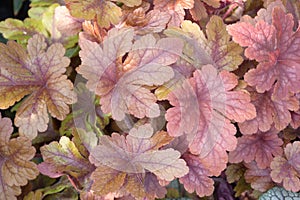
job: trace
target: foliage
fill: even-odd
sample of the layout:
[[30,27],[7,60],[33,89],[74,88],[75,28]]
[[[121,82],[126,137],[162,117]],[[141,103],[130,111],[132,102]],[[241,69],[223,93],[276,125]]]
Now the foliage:
[[32,0],[26,20],[8,19],[0,22],[0,32],[9,42],[0,44],[0,155],[0,199],[142,199],[180,198],[185,199],[249,199],[296,198],[300,189],[300,46],[300,29],[299,25],[300,3],[295,0],[259,0],[257,4],[249,0],[153,0],[124,0],[120,1],[108,0]]

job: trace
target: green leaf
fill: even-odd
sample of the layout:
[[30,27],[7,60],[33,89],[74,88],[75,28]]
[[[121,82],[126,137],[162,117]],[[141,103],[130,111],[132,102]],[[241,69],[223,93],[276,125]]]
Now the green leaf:
[[237,183],[237,184],[234,189],[234,190],[236,193],[235,192],[235,197],[237,197],[241,196],[241,195],[244,191],[251,190],[251,188],[250,184],[246,183],[245,179],[243,178],[245,177],[241,177],[241,178]]
[[13,0],[14,15],[16,16],[19,12],[24,2],[24,0]]

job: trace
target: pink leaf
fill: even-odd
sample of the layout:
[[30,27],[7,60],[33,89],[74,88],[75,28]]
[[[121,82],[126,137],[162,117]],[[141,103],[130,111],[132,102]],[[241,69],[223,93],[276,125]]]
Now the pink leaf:
[[294,22],[291,14],[285,14],[283,10],[279,7],[274,7],[272,14],[272,24],[268,24],[268,22],[262,20],[258,20],[254,25],[248,22],[241,22],[228,26],[228,32],[233,36],[233,40],[241,45],[241,46],[246,47],[245,54],[249,59],[254,59],[259,62],[257,68],[253,69],[246,73],[245,78],[249,85],[255,86],[257,91],[261,93],[268,91],[274,86],[274,90],[272,96],[276,100],[283,99],[287,99],[291,93],[296,93],[300,91],[300,67],[299,63],[300,53],[300,33],[299,28],[295,33],[293,30]]
[[274,128],[267,132],[259,132],[255,134],[251,135],[245,135],[239,138],[238,139],[238,143],[237,148],[233,151],[229,153],[229,161],[233,163],[238,163],[244,160],[247,164],[252,161],[256,161],[259,168],[264,169],[271,165],[270,164],[274,156],[278,156],[282,155],[282,150],[281,146],[283,142],[277,135],[278,131]]
[[271,169],[269,168],[262,169],[257,166],[257,164],[253,161],[244,165],[248,168],[247,169],[244,176],[245,176],[245,178],[246,182],[250,183],[252,188],[259,191],[264,192],[273,187],[274,185],[274,184],[270,176]]
[[79,32],[82,28],[83,19],[78,19],[71,16],[69,10],[64,6],[60,6],[55,9],[55,13],[54,15],[57,25],[57,27],[58,31],[59,31],[66,36],[71,36],[79,33]]
[[274,123],[275,128],[279,130],[283,130],[292,120],[292,116],[291,111],[295,111],[299,109],[299,101],[293,96],[291,96],[287,99],[274,100],[272,97],[273,90],[266,92],[262,93],[258,93],[252,88],[248,87],[247,89],[251,95],[251,102],[255,105],[257,112],[257,117],[251,120],[248,120],[239,124],[240,131],[244,134],[252,134],[258,132],[256,131],[260,131],[267,132],[271,127]]
[[184,83],[181,88],[174,90],[169,97],[170,102],[174,107],[167,110],[166,117],[168,122],[167,127],[168,131],[171,136],[178,136],[186,134],[189,142],[190,151],[194,154],[199,155],[202,160],[205,160],[209,166],[215,169],[212,173],[217,174],[226,167],[227,159],[227,155],[226,150],[231,151],[235,149],[237,140],[234,136],[236,132],[235,127],[230,123],[229,119],[237,121],[243,121],[255,117],[255,107],[250,103],[250,99],[249,95],[241,91],[230,91],[237,83],[237,78],[231,72],[223,71],[218,74],[217,69],[210,65],[206,65],[200,70],[196,70],[193,77]]
[[189,173],[183,177],[179,179],[182,184],[183,184],[185,189],[190,193],[196,192],[200,197],[207,196],[211,195],[213,193],[214,189],[214,182],[211,178],[207,177],[211,175],[210,170],[205,167],[202,162],[200,158],[194,155],[188,153],[183,155],[183,159],[186,161],[189,168]]
[[[114,119],[120,121],[124,118],[126,113],[131,114],[138,118],[149,117],[151,118],[159,116],[160,112],[155,95],[151,92],[147,86],[161,85],[165,82],[172,78],[174,74],[172,69],[167,66],[175,62],[180,55],[183,44],[179,39],[171,38],[164,38],[157,41],[151,34],[143,36],[132,45],[131,42],[133,38],[133,30],[129,29],[111,29],[103,43],[103,48],[98,44],[82,39],[80,43],[82,49],[80,53],[82,60],[82,65],[78,68],[78,72],[88,79],[87,87],[101,97],[101,103],[103,111],[107,113],[111,112]],[[126,52],[129,52],[124,64],[119,60]]]
[[194,0],[154,0],[154,9],[157,9],[163,11],[167,10],[171,16],[170,23],[169,21],[169,26],[179,26],[184,19],[185,13],[184,9],[189,9],[193,8],[194,4]]
[[272,180],[277,183],[283,183],[283,187],[288,190],[290,190],[294,192],[296,192],[300,190],[300,178],[299,180],[300,174],[300,141],[295,141],[297,142],[287,144],[287,145],[284,150],[284,156],[278,156],[274,158],[270,166],[272,170],[271,173]]

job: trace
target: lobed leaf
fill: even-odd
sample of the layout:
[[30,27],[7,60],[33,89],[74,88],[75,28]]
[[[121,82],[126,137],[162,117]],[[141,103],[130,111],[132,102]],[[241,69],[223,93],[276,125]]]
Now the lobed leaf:
[[[87,40],[83,39],[79,42],[81,47],[80,56],[82,59],[82,65],[76,70],[88,80],[87,87],[101,97],[100,101],[102,110],[106,113],[112,113],[112,118],[119,121],[123,120],[126,114],[132,114],[136,117],[140,118],[147,117],[153,118],[159,116],[160,112],[155,95],[151,93],[148,86],[160,85],[172,78],[173,72],[171,68],[167,66],[175,62],[180,54],[182,47],[182,43],[178,39],[172,38],[164,38],[157,41],[151,34],[143,36],[132,45],[133,33],[133,29],[111,29],[103,43],[103,47],[97,43],[93,43]],[[129,52],[126,59],[123,64],[118,60],[127,52]]]
[[194,7],[194,0],[154,0],[153,5],[154,3],[154,10],[158,10],[165,11],[167,8],[167,10],[171,16],[170,23],[169,21],[169,26],[179,26],[184,19],[185,13],[184,9],[190,9]]
[[60,120],[64,119],[69,111],[68,104],[73,104],[76,100],[76,94],[72,91],[73,87],[71,81],[67,80],[67,76],[63,75],[70,61],[67,57],[64,57],[65,50],[61,44],[57,43],[47,47],[44,36],[36,35],[28,41],[27,51],[20,45],[10,40],[7,45],[0,44],[0,54],[2,58],[0,62],[0,108],[5,109],[13,105],[27,95],[27,97],[22,101],[20,106],[17,110],[15,121],[15,125],[19,127],[20,134],[32,139],[36,137],[38,131],[42,132],[46,130],[49,121],[48,112],[54,117]]
[[248,87],[246,90],[250,92],[251,98],[251,102],[255,105],[257,112],[256,118],[238,124],[241,132],[244,134],[251,134],[255,133],[259,131],[265,132],[271,129],[272,125],[274,125],[276,129],[281,130],[288,126],[289,123],[292,123],[292,111],[297,111],[299,108],[299,102],[295,96],[289,96],[288,99],[283,99],[277,100],[272,98],[273,90],[268,91],[263,93],[259,93],[254,90],[254,88]]
[[212,194],[214,190],[214,181],[210,178],[208,177],[211,175],[210,170],[203,165],[200,158],[194,155],[186,153],[187,154],[184,154],[182,158],[186,161],[189,168],[189,173],[183,177],[182,177],[178,180],[183,184],[185,189],[190,193],[193,193],[195,190],[197,194],[199,197],[208,196]]
[[261,93],[268,91],[274,86],[274,90],[271,97],[275,100],[288,99],[291,93],[294,94],[300,91],[299,49],[300,47],[299,43],[300,39],[299,29],[294,32],[293,29],[294,23],[292,14],[287,14],[279,7],[274,7],[272,13],[272,22],[271,24],[267,21],[260,19],[254,24],[247,22],[239,22],[233,25],[229,25],[227,29],[230,35],[232,35],[234,41],[238,43],[243,47],[247,47],[244,55],[250,59],[254,59],[259,63],[256,69],[252,69],[247,72],[245,76],[245,79],[250,86],[255,86],[257,91]]
[[43,157],[44,162],[38,165],[40,172],[50,177],[55,178],[65,174],[69,175],[78,179],[93,171],[93,165],[90,164],[87,158],[85,158],[77,148],[73,142],[66,136],[62,136],[59,142],[52,142],[48,145],[44,145],[41,149],[41,153]]
[[0,137],[1,135],[0,144],[0,153],[1,157],[0,164],[1,171],[0,172],[0,199],[7,200],[16,200],[17,196],[21,194],[21,186],[27,185],[28,180],[32,180],[36,178],[39,172],[38,171],[36,164],[30,161],[35,155],[35,148],[31,145],[31,141],[27,138],[23,136],[20,136],[16,138],[10,139],[10,137],[13,131],[12,123],[9,118],[2,118],[0,114]]
[[[82,1],[72,0],[66,0],[65,2],[67,7],[70,11],[71,15],[77,18],[88,20],[91,20],[96,19],[96,20],[100,27],[102,27],[109,28],[111,24],[112,24],[116,25],[120,20],[121,14],[122,16],[122,12],[121,8],[111,1],[105,0],[101,1],[93,0]],[[141,4],[141,0],[131,0],[129,1],[119,1],[130,7],[136,6]]]
[[244,165],[248,168],[247,169],[244,176],[245,176],[245,178],[246,182],[250,183],[252,188],[261,192],[264,192],[274,186],[274,184],[271,178],[270,174],[271,170],[269,167],[264,169],[262,169],[258,166],[256,162],[253,161]]
[[235,76],[229,72],[225,71],[218,73],[216,68],[210,65],[206,65],[200,70],[195,70],[193,77],[186,81],[181,88],[173,91],[168,98],[170,102],[174,107],[167,110],[166,117],[168,122],[167,127],[168,133],[173,136],[187,135],[190,150],[192,153],[200,156],[201,160],[205,160],[207,166],[209,166],[213,174],[218,174],[226,167],[227,159],[227,155],[226,150],[231,151],[235,149],[237,140],[234,136],[236,132],[235,127],[230,123],[229,119],[237,121],[243,121],[249,118],[255,117],[255,107],[250,103],[250,99],[249,95],[241,91],[230,91],[237,84],[237,80]]
[[252,135],[245,135],[239,138],[238,137],[238,142],[237,146],[235,150],[229,153],[229,161],[233,163],[238,163],[244,160],[247,164],[252,161],[256,161],[257,165],[260,169],[264,169],[270,166],[271,161],[272,161],[274,156],[278,156],[282,155],[282,150],[281,146],[283,142],[277,135],[278,131],[274,128],[267,132],[258,132]]
[[71,16],[69,10],[64,6],[59,6],[55,8],[54,17],[55,20],[57,24],[57,30],[67,36],[71,36],[79,33],[79,32],[82,28],[83,19],[77,19]]
[[299,163],[300,149],[300,141],[295,141],[297,142],[287,144],[287,145],[284,149],[284,156],[276,156],[271,163],[270,168],[271,166],[271,177],[274,182],[278,183],[282,183],[284,188],[291,191],[296,192],[300,190],[300,182],[299,177],[300,167]]
[[141,6],[135,9],[129,8],[124,11],[123,12],[123,17],[126,25],[134,28],[136,34],[141,35],[143,35],[151,33],[161,32],[162,30],[166,28],[166,26],[170,19],[170,16],[168,12],[157,10],[150,10],[148,13],[149,6],[146,7],[141,5]]
[[[242,48],[238,45],[231,41],[230,42],[230,37],[226,30],[226,26],[221,18],[217,16],[212,16],[206,26],[206,31],[205,33],[200,28],[197,24],[190,21],[185,21],[181,24],[181,28],[171,27],[173,28],[169,28],[165,31],[166,35],[179,37],[185,41],[185,48],[183,52],[189,59],[191,64],[196,68],[200,69],[204,65],[211,64],[219,70],[226,69],[224,70],[232,71],[238,68],[238,65],[242,64],[243,59],[240,54],[242,53]],[[206,32],[207,39],[205,36]]]
[[232,183],[237,181],[241,179],[243,177],[245,170],[245,169],[242,164],[231,164],[226,168],[225,175],[226,173],[226,178],[228,182],[228,183]]
[[[180,158],[180,152],[170,148],[162,150],[158,149],[167,143],[165,138],[171,139],[168,135],[163,132],[159,132],[150,138],[135,137],[128,135],[125,137],[113,132],[112,137],[106,136],[99,137],[99,145],[93,149],[89,158],[91,162],[97,166],[96,171],[91,175],[95,183],[92,187],[99,192],[99,195],[103,195],[109,192],[118,191],[122,186],[132,195],[137,198],[147,197],[152,199],[157,195],[161,197],[165,194],[165,192],[158,183],[156,176],[161,179],[169,181],[173,180],[176,177],[181,177],[188,173],[188,169],[184,160]],[[107,180],[118,180],[118,184],[112,184],[115,186],[110,186],[111,181],[106,183]],[[151,191],[152,187],[157,188],[157,194],[152,193],[156,191]],[[105,172],[105,178],[100,178],[104,176],[98,173]],[[146,131],[143,129],[139,129],[136,131]],[[107,171],[111,171],[112,173],[107,173]],[[107,189],[112,187],[114,189]]]

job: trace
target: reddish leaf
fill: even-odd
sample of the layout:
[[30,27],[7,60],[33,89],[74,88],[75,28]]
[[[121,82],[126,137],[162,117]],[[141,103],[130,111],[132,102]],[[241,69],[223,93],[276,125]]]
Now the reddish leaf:
[[231,72],[223,71],[218,74],[217,69],[210,65],[206,65],[200,70],[196,70],[193,77],[184,83],[182,88],[174,90],[170,95],[169,100],[174,107],[167,110],[166,117],[168,122],[167,127],[168,131],[171,136],[178,136],[186,134],[188,138],[190,151],[194,154],[199,154],[201,159],[205,160],[206,164],[214,169],[211,173],[216,174],[221,172],[226,166],[227,160],[227,155],[226,150],[231,151],[235,149],[237,140],[234,136],[236,132],[235,127],[230,123],[229,119],[237,121],[242,121],[255,117],[255,107],[250,103],[250,99],[249,95],[241,91],[231,91],[237,83],[237,78]]
[[185,13],[184,9],[189,9],[193,8],[194,4],[194,0],[154,0],[154,9],[157,9],[163,11],[167,10],[171,16],[170,23],[169,21],[169,26],[179,26],[184,19]]
[[248,120],[244,122],[239,124],[240,131],[244,134],[252,134],[261,131],[265,132],[269,130],[274,123],[275,128],[279,130],[283,130],[291,121],[292,123],[292,118],[291,111],[295,111],[299,109],[299,102],[294,96],[290,96],[288,99],[284,100],[285,99],[276,100],[272,99],[273,90],[266,92],[262,93],[258,93],[252,88],[249,87],[247,88],[251,95],[251,102],[255,105],[257,112],[257,117],[251,120]]
[[210,178],[208,177],[211,175],[210,170],[205,167],[202,162],[200,158],[194,155],[190,154],[184,154],[182,158],[186,161],[189,168],[189,173],[183,177],[179,179],[182,184],[183,184],[185,189],[190,193],[196,192],[200,197],[207,196],[211,195],[213,193],[214,189],[214,181]]
[[61,44],[57,43],[47,47],[44,37],[36,35],[28,41],[27,52],[18,44],[11,41],[6,45],[0,43],[0,53],[1,57],[0,64],[0,108],[3,109],[7,108],[27,95],[29,95],[23,101],[17,111],[15,121],[15,125],[19,127],[20,134],[25,135],[32,139],[36,137],[38,131],[42,132],[46,130],[49,119],[47,111],[54,117],[60,120],[64,119],[69,111],[68,104],[73,104],[76,100],[76,94],[72,91],[73,87],[71,81],[67,80],[67,76],[63,75],[70,61],[66,56],[64,58],[65,50]]
[[[290,123],[293,128],[296,129],[299,127],[300,127],[300,105],[299,108],[297,111],[293,112],[291,112],[291,123]],[[296,97],[300,103],[300,93],[299,93],[295,95],[297,96]]]
[[21,187],[27,184],[28,180],[34,180],[38,174],[38,170],[36,164],[30,161],[34,157],[35,153],[35,147],[31,146],[31,142],[27,137],[21,136],[16,138],[10,139],[10,137],[13,131],[12,123],[9,118],[2,118],[0,114],[0,156],[1,154],[0,165],[1,169],[0,174],[0,199],[7,200],[17,200],[16,196],[21,194]]
[[250,183],[252,188],[261,192],[265,192],[266,191],[274,186],[274,184],[270,176],[271,169],[269,168],[261,169],[260,166],[259,168],[255,162],[251,162],[244,165],[248,168],[245,173],[245,178],[246,182]]
[[247,164],[252,161],[256,161],[259,168],[264,169],[270,166],[273,156],[278,156],[282,155],[282,150],[281,146],[283,142],[277,135],[278,131],[274,128],[267,132],[259,132],[255,134],[251,135],[245,135],[239,138],[238,139],[238,143],[237,148],[233,151],[229,153],[229,161],[233,163],[238,163],[244,160]]
[[241,45],[241,46],[246,47],[245,54],[249,59],[254,59],[259,62],[257,68],[251,70],[245,75],[245,79],[250,86],[255,86],[257,91],[261,93],[268,91],[274,86],[274,90],[272,96],[275,100],[288,99],[291,92],[292,93],[296,93],[300,91],[300,67],[299,63],[300,53],[300,33],[299,28],[295,33],[293,30],[294,23],[292,14],[285,14],[283,10],[279,7],[274,7],[272,14],[272,24],[262,20],[258,20],[254,25],[248,22],[239,22],[233,25],[228,26],[228,32],[233,36],[233,40]]
[[[98,44],[84,39],[80,41],[81,50],[80,55],[82,59],[82,65],[78,68],[78,72],[88,79],[87,86],[90,90],[101,96],[101,100],[102,110],[106,113],[111,112],[113,119],[120,121],[124,118],[126,113],[131,114],[139,118],[148,117],[153,118],[159,116],[160,112],[155,96],[146,86],[160,85],[172,78],[173,72],[171,68],[167,66],[175,62],[181,53],[182,45],[180,40],[173,38],[164,38],[157,41],[151,34],[142,37],[131,46],[131,42],[133,38],[133,29],[111,29],[103,44],[103,48]],[[121,56],[130,51],[124,64],[119,61]]]
[[297,141],[293,143],[290,143],[285,147],[284,152],[284,156],[278,156],[274,158],[270,166],[272,170],[271,173],[271,177],[274,182],[279,183],[283,183],[283,187],[288,190],[290,190],[294,192],[296,192],[300,190],[300,179],[299,181],[300,173],[300,142],[298,141]]

